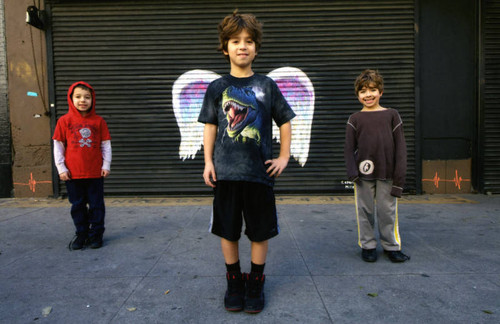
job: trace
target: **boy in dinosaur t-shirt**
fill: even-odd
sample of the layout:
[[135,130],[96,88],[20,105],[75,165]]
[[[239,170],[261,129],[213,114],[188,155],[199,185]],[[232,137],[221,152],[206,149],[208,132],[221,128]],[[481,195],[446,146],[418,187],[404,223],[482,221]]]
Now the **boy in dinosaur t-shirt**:
[[[214,197],[211,232],[221,237],[221,246],[226,265],[228,286],[224,300],[225,308],[230,311],[244,311],[250,313],[257,313],[263,310],[265,304],[263,289],[265,278],[263,273],[268,249],[268,240],[279,233],[273,188],[274,178],[279,176],[287,166],[290,157],[291,125],[290,121],[295,115],[273,80],[266,76],[255,74],[252,70],[252,64],[261,46],[262,26],[252,14],[241,14],[236,11],[232,15],[226,16],[218,26],[220,43],[219,48],[230,63],[231,69],[229,74],[212,82],[207,89],[198,121],[204,123],[204,147],[205,167],[203,175],[206,184],[214,189]],[[243,219],[246,226],[245,233],[251,242],[251,270],[249,274],[242,274],[239,261],[239,244]],[[278,158],[273,158],[272,147],[272,123],[273,119],[280,130],[281,147]]]

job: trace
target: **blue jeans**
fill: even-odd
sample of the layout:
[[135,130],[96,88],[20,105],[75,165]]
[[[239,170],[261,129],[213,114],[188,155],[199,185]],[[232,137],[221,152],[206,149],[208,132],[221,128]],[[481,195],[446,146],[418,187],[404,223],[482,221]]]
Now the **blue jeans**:
[[75,179],[66,181],[66,185],[69,202],[72,204],[71,209],[71,214],[76,230],[76,234],[87,234],[91,237],[97,235],[102,235],[105,229],[104,225],[105,211],[103,183],[104,183],[103,178],[97,178],[93,179]]

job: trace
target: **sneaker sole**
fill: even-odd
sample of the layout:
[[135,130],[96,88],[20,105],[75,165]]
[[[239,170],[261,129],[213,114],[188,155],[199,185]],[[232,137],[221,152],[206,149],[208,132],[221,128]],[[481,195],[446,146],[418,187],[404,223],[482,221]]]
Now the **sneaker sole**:
[[262,306],[262,308],[258,309],[253,309],[244,307],[244,309],[243,309],[245,313],[254,314],[256,314],[262,312],[265,306],[265,299]]
[[404,260],[394,259],[388,259],[393,263],[402,263],[410,260],[409,258]]
[[410,256],[406,256],[406,258],[404,259],[396,259],[389,257],[389,255],[384,250],[384,252],[387,256],[389,260],[393,263],[402,263],[410,260],[411,258]]
[[377,259],[370,259],[362,258],[362,259],[364,262],[373,263],[377,261]]
[[250,314],[256,314],[262,312],[263,309],[259,310],[249,310],[245,309],[244,312]]

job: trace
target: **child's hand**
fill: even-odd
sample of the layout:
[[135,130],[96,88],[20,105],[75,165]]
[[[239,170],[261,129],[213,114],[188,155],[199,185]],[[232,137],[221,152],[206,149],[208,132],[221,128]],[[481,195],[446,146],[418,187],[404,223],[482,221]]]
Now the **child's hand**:
[[60,174],[59,175],[60,180],[65,181],[71,180],[71,177],[69,171],[65,171],[67,172],[64,172]]
[[214,188],[215,188],[216,177],[215,168],[213,164],[214,163],[206,163],[203,175],[204,180],[206,185],[211,187]]
[[269,175],[271,177],[279,177],[286,167],[288,163],[289,158],[278,157],[277,159],[268,160],[264,163],[267,165],[270,164],[270,165],[266,171]]
[[110,170],[108,170],[102,169],[101,172],[101,176],[105,178],[105,177],[109,176],[110,172]]

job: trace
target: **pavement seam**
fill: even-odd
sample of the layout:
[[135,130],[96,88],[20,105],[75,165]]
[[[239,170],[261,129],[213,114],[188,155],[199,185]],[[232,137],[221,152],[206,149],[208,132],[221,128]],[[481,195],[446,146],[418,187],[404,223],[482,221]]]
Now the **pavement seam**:
[[[42,247],[35,249],[28,252],[22,255],[21,257],[13,259],[12,261],[4,265],[1,265],[0,268],[7,268],[11,266],[13,264],[23,259],[29,259],[31,255],[43,249],[45,247]],[[9,277],[4,278],[10,280],[16,278]],[[1,255],[1,251],[0,249],[0,253]]]
[[[213,196],[205,196],[195,197],[191,196],[179,197],[167,197],[153,197],[105,197],[105,202],[107,207],[138,207],[147,206],[151,207],[188,206],[207,206],[212,204],[213,200]],[[355,201],[353,195],[304,195],[300,196],[282,195],[276,195],[276,205],[320,205],[343,204],[351,204]],[[406,195],[399,199],[399,204],[475,204],[479,202],[463,196],[457,195]],[[0,208],[41,207],[67,207],[68,203],[66,199],[58,198],[0,198]]]
[[323,308],[325,311],[327,315],[330,322],[330,323],[334,323],[329,311],[323,298],[318,288],[316,281],[315,281],[311,271],[304,257],[304,255],[298,243],[293,230],[288,221],[286,216],[282,217],[281,217],[289,228],[289,231],[295,246],[306,268],[308,273],[308,277],[310,278],[319,297],[321,301]]
[[11,220],[15,219],[19,217],[25,216],[30,214],[35,213],[39,211],[48,208],[46,207],[39,207],[41,208],[34,209],[29,211],[25,213],[21,213],[21,214],[8,218],[4,219],[0,219],[0,223]]
[[115,319],[131,297],[137,290],[137,289],[146,278],[149,278],[149,275],[151,272],[158,264],[164,255],[170,248],[171,246],[181,235],[192,223],[194,221],[195,215],[200,209],[196,209],[190,216],[189,222],[186,222],[184,227],[178,230],[176,236],[171,239],[161,253],[160,257],[156,261],[150,268],[145,275],[137,276],[141,278],[138,282],[128,295],[124,300],[110,320],[109,323],[113,323]]

